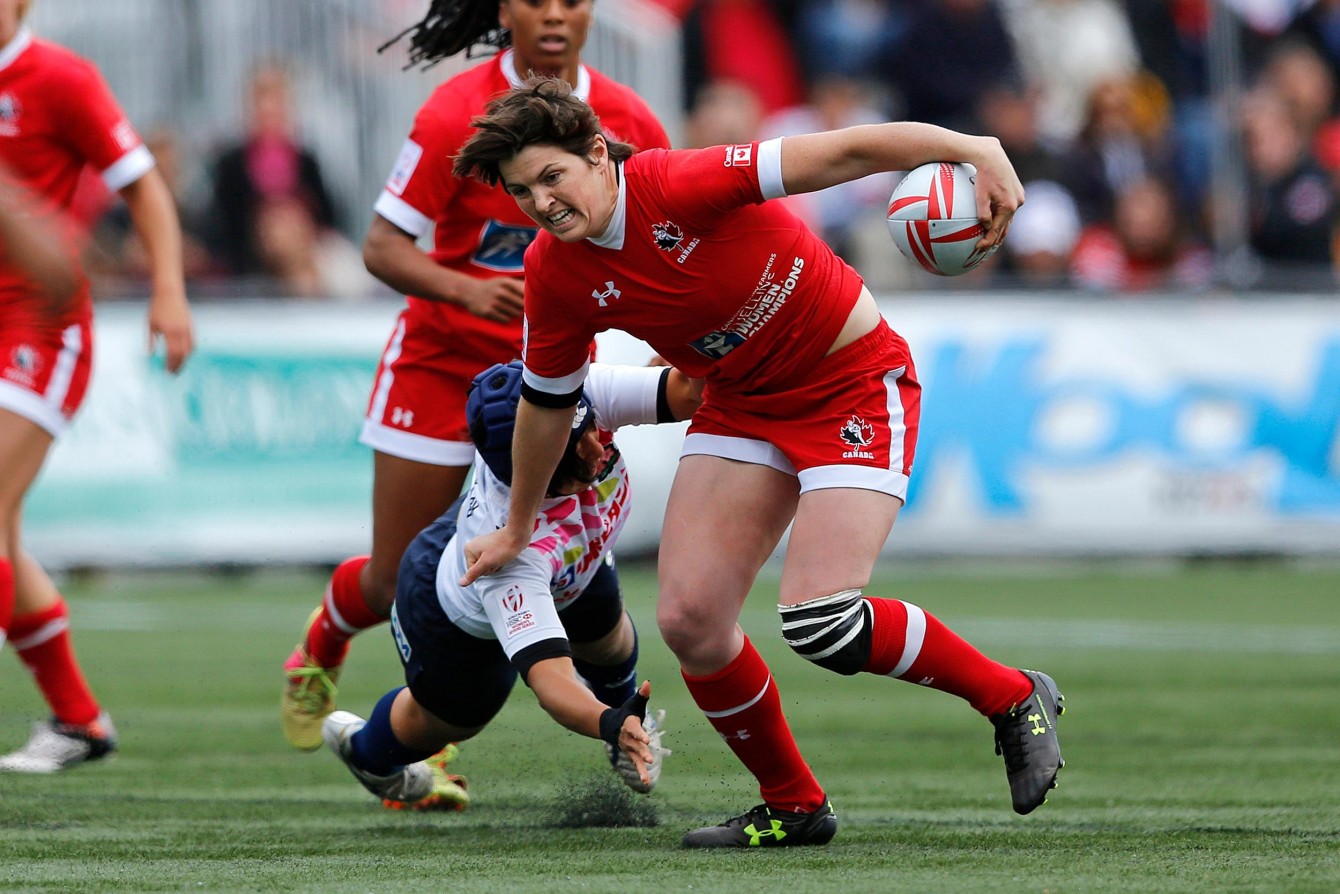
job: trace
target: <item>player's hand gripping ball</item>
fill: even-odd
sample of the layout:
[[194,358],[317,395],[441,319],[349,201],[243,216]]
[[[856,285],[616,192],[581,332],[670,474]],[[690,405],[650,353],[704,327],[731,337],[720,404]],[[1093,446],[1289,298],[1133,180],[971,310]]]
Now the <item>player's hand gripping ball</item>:
[[975,190],[976,170],[971,164],[937,162],[923,165],[909,172],[893,191],[888,208],[887,224],[894,242],[906,257],[928,272],[945,276],[956,276],[973,269],[993,253],[993,249],[979,250],[976,245],[986,231],[977,217]]

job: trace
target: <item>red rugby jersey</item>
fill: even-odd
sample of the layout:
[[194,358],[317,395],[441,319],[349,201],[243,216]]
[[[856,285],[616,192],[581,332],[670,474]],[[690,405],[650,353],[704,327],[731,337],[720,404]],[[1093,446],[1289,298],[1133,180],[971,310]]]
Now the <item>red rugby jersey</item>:
[[572,393],[584,379],[589,342],[597,332],[618,328],[644,340],[689,376],[707,377],[714,387],[763,392],[797,382],[824,356],[858,299],[863,280],[780,202],[764,201],[782,196],[779,139],[763,143],[638,154],[623,164],[618,208],[606,233],[599,239],[567,244],[542,231],[526,256],[526,382],[536,389],[557,394]]
[[[114,192],[136,181],[154,165],[153,157],[127,119],[95,65],[65,48],[33,37],[29,30],[23,28],[0,52],[0,158],[23,187],[44,202],[48,210],[65,211],[71,203],[82,172],[87,165],[98,171],[107,187]],[[28,283],[16,270],[0,264],[0,306],[14,306],[31,300]],[[65,316],[72,317],[91,312],[87,288]],[[79,235],[67,224],[71,255],[77,254]]]
[[[440,85],[419,110],[408,138],[374,208],[376,213],[416,238],[433,228],[435,245],[430,255],[441,265],[478,278],[522,275],[524,253],[538,230],[501,187],[489,187],[472,178],[456,178],[451,171],[454,157],[473,131],[469,120],[483,114],[487,102],[521,83],[510,50],[457,75]],[[606,131],[639,149],[664,148],[669,144],[666,132],[644,101],[627,87],[586,66],[581,66],[574,94],[592,105]],[[436,316],[435,323],[454,332],[482,329],[509,332],[520,340],[521,320],[504,323],[483,320],[457,306],[409,296],[410,314]]]

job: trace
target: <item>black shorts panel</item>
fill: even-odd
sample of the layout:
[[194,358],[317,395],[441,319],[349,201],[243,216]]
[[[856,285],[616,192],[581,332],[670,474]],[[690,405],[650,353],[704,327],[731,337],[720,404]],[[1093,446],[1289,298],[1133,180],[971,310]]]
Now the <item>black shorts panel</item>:
[[598,569],[583,593],[571,604],[560,612],[559,616],[571,643],[580,644],[597,641],[612,631],[622,618],[624,610],[617,573],[612,563],[601,561]]

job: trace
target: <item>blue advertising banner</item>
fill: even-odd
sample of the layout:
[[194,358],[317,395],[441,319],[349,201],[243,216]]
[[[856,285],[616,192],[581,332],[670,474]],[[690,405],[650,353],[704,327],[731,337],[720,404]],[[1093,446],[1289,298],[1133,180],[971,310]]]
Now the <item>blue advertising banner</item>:
[[[880,302],[886,318],[911,344],[924,391],[923,416],[909,500],[889,541],[888,552],[960,555],[1133,555],[1257,552],[1340,555],[1340,301],[1102,300],[1072,296],[1030,301],[1006,297],[905,296]],[[57,445],[27,505],[25,536],[30,548],[49,566],[332,562],[368,548],[372,454],[356,440],[379,355],[398,310],[394,304],[347,306],[272,302],[205,306],[196,313],[200,348],[181,377],[171,377],[144,353],[143,310],[118,305],[99,309],[94,386],[73,428]],[[623,553],[653,551],[685,425],[627,429],[618,438],[631,468],[636,503],[621,545]],[[609,332],[600,341],[602,360],[643,364],[653,353],[644,343]]]

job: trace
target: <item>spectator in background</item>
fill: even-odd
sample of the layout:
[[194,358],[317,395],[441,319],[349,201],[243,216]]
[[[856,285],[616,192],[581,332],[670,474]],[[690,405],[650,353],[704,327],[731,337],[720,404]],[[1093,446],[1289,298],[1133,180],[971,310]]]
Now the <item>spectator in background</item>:
[[1063,145],[1075,140],[1084,121],[1088,99],[1094,87],[1100,82],[1128,77],[1138,69],[1138,54],[1125,11],[1113,0],[1001,0],[1003,16],[1012,37],[1023,76],[1038,93],[1038,123],[1044,139]]
[[[893,174],[881,173],[804,195],[802,207],[810,211],[806,219],[837,254],[849,263],[858,265],[856,239],[861,229],[873,226],[883,228],[888,201],[896,182]],[[842,75],[827,75],[814,83],[807,103],[784,110],[765,119],[752,139],[764,140],[778,137],[840,129],[857,125],[881,123],[888,119],[871,102],[863,82]]]
[[687,148],[705,148],[709,146],[752,142],[757,138],[762,118],[762,107],[756,93],[745,83],[723,80],[709,83],[698,92],[685,123]]
[[1278,273],[1296,273],[1301,265],[1323,269],[1332,262],[1337,216],[1337,202],[1333,184],[1312,153],[1305,130],[1282,97],[1267,86],[1257,87],[1244,101],[1241,114],[1245,152],[1251,184],[1250,243],[1256,254]]
[[255,70],[250,82],[247,133],[243,140],[220,153],[214,169],[211,247],[226,272],[232,275],[255,275],[264,273],[264,263],[258,253],[254,230],[258,210],[265,201],[288,198],[300,199],[310,209],[315,227],[330,228],[335,224],[335,207],[323,180],[317,157],[295,139],[292,126],[290,84],[287,72],[275,63],[264,63]]
[[1174,179],[1182,206],[1191,210],[1203,207],[1210,182],[1216,124],[1209,98],[1208,60],[1209,0],[1125,0],[1126,11],[1139,52],[1142,68],[1159,81],[1168,94],[1171,102]]
[[978,98],[991,86],[1003,82],[1020,82],[1020,71],[1013,44],[994,0],[927,0],[915,9],[894,52],[886,58],[881,76],[898,94],[908,120],[931,123],[955,129],[976,131],[978,125],[974,119]]
[[378,281],[367,272],[359,249],[333,229],[318,227],[313,214],[306,203],[293,195],[264,199],[256,210],[252,226],[255,250],[268,284],[278,296],[305,299],[359,300],[383,291]]
[[988,88],[978,100],[976,115],[981,124],[982,132],[997,137],[1010,158],[1022,182],[1039,181],[1059,182],[1065,179],[1065,160],[1063,152],[1043,140],[1038,127],[1037,107],[1038,95],[1034,88],[1020,84],[1003,82]]
[[1319,163],[1333,174],[1340,169],[1340,119],[1336,118],[1336,80],[1325,60],[1310,46],[1294,38],[1284,38],[1268,52],[1261,76],[1261,84],[1275,91],[1285,103],[1302,128]]
[[1044,180],[1025,182],[1026,202],[1014,216],[1007,239],[992,271],[996,283],[1027,288],[1059,288],[1071,285],[1070,272],[1072,253],[1081,229],[1078,211],[1073,198],[1065,187],[1055,182]]
[[1068,155],[1066,184],[1077,201],[1082,219],[1086,224],[1110,221],[1114,212],[1116,196],[1132,185],[1151,176],[1167,178],[1171,165],[1171,149],[1167,132],[1167,98],[1160,85],[1150,77],[1106,79],[1095,85],[1089,99],[1084,124]]
[[[174,199],[181,219],[183,268],[187,281],[208,276],[215,272],[215,266],[205,244],[205,221],[201,209],[188,199],[180,140],[175,131],[163,126],[147,134],[144,142],[157,160],[157,167]],[[84,255],[85,265],[92,277],[105,277],[128,284],[146,282],[150,272],[148,255],[134,228],[127,206],[122,202],[112,200],[110,206],[95,224],[89,246]]]
[[692,100],[708,83],[725,80],[746,84],[756,93],[766,115],[799,104],[805,97],[805,88],[789,37],[775,4],[759,0],[699,0],[687,10],[683,23],[685,96]]
[[1071,273],[1076,286],[1105,292],[1132,293],[1162,289],[1181,290],[1204,288],[1211,283],[1214,272],[1213,257],[1207,248],[1189,236],[1169,184],[1152,177],[1146,177],[1127,185],[1116,199],[1112,222],[1090,224],[1081,233],[1071,258]]
[[831,74],[864,80],[877,79],[886,62],[893,54],[908,20],[907,0],[801,0],[792,27],[792,40],[808,79],[813,82]]

